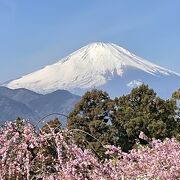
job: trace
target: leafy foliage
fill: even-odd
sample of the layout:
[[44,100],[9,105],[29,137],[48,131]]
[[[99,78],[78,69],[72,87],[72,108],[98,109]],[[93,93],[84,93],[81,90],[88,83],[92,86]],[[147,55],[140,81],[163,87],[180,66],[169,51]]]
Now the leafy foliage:
[[174,101],[170,100],[164,100],[156,96],[156,94],[153,90],[148,88],[145,84],[141,86],[136,88],[132,90],[130,94],[115,99],[114,109],[113,114],[113,123],[116,127],[120,126],[124,127],[127,133],[129,138],[129,142],[133,144],[135,143],[135,139],[137,139],[140,132],[141,131],[145,132],[150,138],[154,137],[162,140],[167,137],[173,137],[175,134],[175,130],[177,127],[177,123],[175,120],[175,105]]
[[[179,121],[176,120],[176,103],[172,99],[168,100],[164,100],[157,96],[155,92],[147,86],[143,84],[139,87],[133,89],[130,94],[122,96],[113,100],[112,101],[106,93],[101,91],[95,90],[88,92],[82,97],[80,102],[76,104],[75,108],[70,114],[68,120],[68,129],[81,129],[93,135],[100,141],[103,143],[119,146],[121,146],[124,151],[130,150],[135,144],[138,138],[140,131],[144,132],[151,138],[155,137],[162,140],[166,138],[166,137],[170,138],[176,136],[179,132]],[[88,140],[95,149],[98,150],[98,142],[94,139],[91,138],[87,135],[81,134],[75,137],[78,144],[82,144],[81,140]]]
[[[68,118],[68,129],[72,130],[74,129],[78,129],[82,130],[75,134],[76,143],[77,143],[82,147],[88,147],[92,149],[96,152],[99,151],[99,152],[103,151],[103,148],[101,144],[107,144],[108,142],[109,137],[110,125],[108,124],[110,116],[110,112],[109,105],[111,100],[106,92],[100,91],[95,89],[90,92],[85,93],[85,95],[81,98],[80,102],[76,104],[74,109],[70,114]],[[93,135],[96,139],[92,138]],[[90,133],[92,136],[89,135]],[[96,140],[98,139],[99,141]],[[98,142],[100,141],[101,143]]]
[[179,89],[174,92],[173,91],[172,98],[174,98],[180,100],[180,87]]
[[55,118],[55,119],[48,121],[41,129],[42,132],[47,133],[51,133],[52,129],[55,133],[58,132],[60,128],[61,129],[62,124],[61,123],[58,119],[59,118]]

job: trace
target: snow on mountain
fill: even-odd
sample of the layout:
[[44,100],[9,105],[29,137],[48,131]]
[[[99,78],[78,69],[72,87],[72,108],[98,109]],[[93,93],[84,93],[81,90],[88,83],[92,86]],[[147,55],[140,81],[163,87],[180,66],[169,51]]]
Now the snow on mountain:
[[[59,89],[63,89],[80,94],[86,90],[96,87],[96,88],[109,89],[113,89],[118,83],[120,87],[125,85],[127,88],[127,84],[134,80],[133,85],[137,82],[136,78],[148,83],[151,76],[157,80],[157,77],[164,77],[166,78],[172,76],[177,78],[175,79],[180,79],[180,75],[177,73],[161,67],[139,57],[125,49],[115,44],[109,43],[103,43],[99,42],[90,44],[78,50],[54,64],[46,66],[44,68],[15,80],[11,81],[4,85],[8,87],[13,89],[18,88],[24,88],[32,90],[39,93],[47,93],[52,92]],[[141,79],[145,77],[147,79]],[[107,85],[110,84],[110,87]],[[117,94],[115,93],[113,96]]]
[[128,87],[133,88],[137,87],[143,84],[144,83],[138,80],[133,80],[127,84]]

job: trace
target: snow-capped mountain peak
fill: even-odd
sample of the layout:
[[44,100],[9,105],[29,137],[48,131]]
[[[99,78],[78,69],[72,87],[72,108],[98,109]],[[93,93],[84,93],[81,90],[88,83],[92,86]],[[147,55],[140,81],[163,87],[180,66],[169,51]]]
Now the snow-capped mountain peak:
[[84,90],[96,87],[106,86],[108,82],[112,82],[114,79],[121,78],[128,72],[133,71],[143,72],[152,76],[169,76],[171,75],[180,77],[179,74],[166,69],[152,63],[139,57],[125,49],[117,45],[112,43],[108,43],[96,42],[87,45],[74,52],[68,56],[60,60],[56,63],[45,67],[42,69],[12,81],[5,85],[12,89],[21,87],[29,89],[35,91],[35,92],[46,93],[54,91],[58,89],[64,89],[69,90],[72,92],[79,90]]

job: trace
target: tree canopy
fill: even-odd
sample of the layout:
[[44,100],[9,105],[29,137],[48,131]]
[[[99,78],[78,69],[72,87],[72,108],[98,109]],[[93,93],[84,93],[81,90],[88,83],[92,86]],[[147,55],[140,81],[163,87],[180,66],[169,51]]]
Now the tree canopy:
[[[142,85],[133,89],[129,94],[121,96],[112,100],[107,93],[96,89],[88,92],[81,98],[80,102],[76,104],[73,110],[70,114],[68,118],[68,122],[67,127],[70,129],[78,129],[83,131],[87,133],[80,133],[75,137],[78,142],[84,141],[88,141],[93,148],[97,150],[100,146],[97,140],[103,143],[121,146],[123,150],[127,151],[127,150],[131,149],[138,139],[139,134],[142,130],[149,138],[157,138],[162,140],[168,137],[170,138],[176,136],[179,132],[179,121],[176,120],[176,103],[172,99],[164,100],[157,96],[153,89],[151,89],[146,85]],[[96,139],[94,139],[87,134],[93,135]]]

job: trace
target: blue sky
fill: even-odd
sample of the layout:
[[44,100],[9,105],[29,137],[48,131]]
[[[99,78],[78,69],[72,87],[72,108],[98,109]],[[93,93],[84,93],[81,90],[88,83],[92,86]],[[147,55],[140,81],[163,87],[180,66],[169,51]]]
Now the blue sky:
[[51,0],[0,0],[0,83],[13,79],[53,63],[77,49],[89,43],[98,41],[115,43],[152,62],[180,73],[180,59],[179,55],[180,51],[180,0],[153,0],[149,1],[141,0]]

